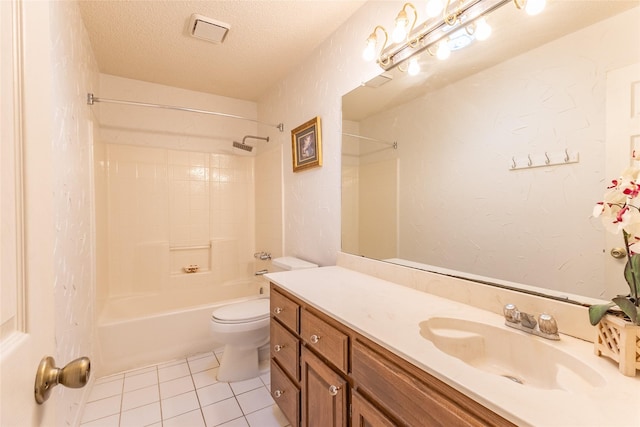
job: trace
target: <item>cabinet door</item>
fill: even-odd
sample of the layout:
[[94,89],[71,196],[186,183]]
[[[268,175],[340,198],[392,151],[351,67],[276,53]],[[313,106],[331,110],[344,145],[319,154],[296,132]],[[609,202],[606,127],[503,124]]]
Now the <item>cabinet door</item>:
[[351,427],[394,427],[397,425],[355,391],[352,391],[352,404]]
[[308,349],[302,348],[302,425],[308,427],[346,427],[348,422],[347,389],[347,382],[338,374],[326,365]]

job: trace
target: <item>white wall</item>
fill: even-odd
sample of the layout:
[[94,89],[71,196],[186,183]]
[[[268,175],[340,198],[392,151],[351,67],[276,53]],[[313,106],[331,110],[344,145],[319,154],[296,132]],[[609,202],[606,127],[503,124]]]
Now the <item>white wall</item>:
[[[92,147],[94,135],[91,109],[86,104],[86,91],[96,88],[98,84],[97,67],[76,2],[52,2],[50,10],[50,35],[53,47],[50,53],[53,67],[54,127],[52,144],[53,148],[53,176],[40,179],[53,179],[54,197],[54,207],[55,247],[54,251],[55,277],[54,289],[56,350],[55,359],[59,367],[80,356],[93,356],[94,346],[93,338],[95,287],[95,271],[93,203],[93,170]],[[55,391],[57,425],[75,425],[78,421],[81,397],[88,389],[80,390],[58,387]]]
[[[282,146],[284,209],[284,251],[286,255],[297,256],[322,265],[334,265],[337,253],[340,249],[341,205],[341,143],[342,137],[341,96],[381,72],[377,65],[363,62],[361,54],[367,37],[377,24],[391,25],[403,2],[391,1],[370,1],[355,13],[352,18],[306,58],[301,65],[262,98],[257,106],[260,120],[267,122],[284,122],[285,132],[277,135],[273,142]],[[320,116],[322,122],[323,166],[296,173],[292,171],[290,131],[315,116]]]

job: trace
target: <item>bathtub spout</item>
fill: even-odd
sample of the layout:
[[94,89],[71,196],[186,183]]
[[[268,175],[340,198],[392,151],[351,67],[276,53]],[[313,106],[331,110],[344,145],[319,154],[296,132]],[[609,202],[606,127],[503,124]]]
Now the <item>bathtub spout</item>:
[[268,273],[268,270],[267,269],[263,269],[263,270],[256,271],[255,274],[256,276],[263,275]]

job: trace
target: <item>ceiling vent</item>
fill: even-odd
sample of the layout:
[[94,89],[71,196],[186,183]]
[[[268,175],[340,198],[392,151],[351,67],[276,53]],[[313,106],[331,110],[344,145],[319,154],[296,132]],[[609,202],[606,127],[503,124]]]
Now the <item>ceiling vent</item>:
[[194,37],[209,41],[210,42],[218,44],[222,43],[225,39],[230,28],[230,25],[198,14],[192,14],[189,23],[189,34]]

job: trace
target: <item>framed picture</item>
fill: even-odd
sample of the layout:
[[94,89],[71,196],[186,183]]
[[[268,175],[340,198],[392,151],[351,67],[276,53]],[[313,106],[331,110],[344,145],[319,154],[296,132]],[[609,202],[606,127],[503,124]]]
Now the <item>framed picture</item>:
[[322,165],[321,127],[319,116],[314,118],[292,130],[292,145],[293,171],[297,172],[305,169]]

